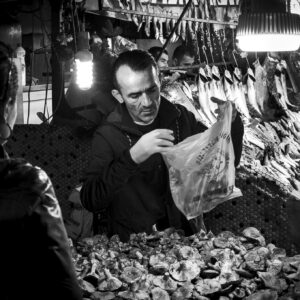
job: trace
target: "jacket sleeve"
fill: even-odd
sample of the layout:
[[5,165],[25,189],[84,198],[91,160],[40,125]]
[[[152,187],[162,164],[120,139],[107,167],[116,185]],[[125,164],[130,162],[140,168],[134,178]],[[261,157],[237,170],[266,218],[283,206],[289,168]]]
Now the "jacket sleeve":
[[128,181],[130,177],[136,173],[138,166],[132,159],[128,149],[122,152],[116,157],[110,144],[101,133],[102,132],[97,131],[93,141],[92,150],[92,159],[85,178],[80,194],[82,204],[88,211],[96,212],[108,206],[109,205],[110,197]]
[[[241,156],[242,152],[243,140],[244,131],[244,127],[239,113],[237,113],[237,115],[235,119],[232,123],[231,132],[231,137],[232,139],[235,156],[235,167],[237,167],[240,161]],[[205,125],[195,119],[193,113],[187,111],[189,122],[191,126],[192,134],[195,134],[200,133],[206,130],[207,128]]]
[[82,293],[76,278],[74,266],[72,260],[67,236],[63,221],[60,207],[54,192],[52,184],[46,173],[38,168],[39,183],[35,186],[40,190],[40,201],[33,207],[29,213],[31,221],[30,223],[33,228],[31,235],[32,241],[27,241],[34,244],[35,257],[36,262],[40,261],[37,267],[44,270],[42,277],[45,277],[40,281],[45,283],[44,286],[45,292],[50,281],[51,287],[44,299],[64,299],[77,300],[82,299]]

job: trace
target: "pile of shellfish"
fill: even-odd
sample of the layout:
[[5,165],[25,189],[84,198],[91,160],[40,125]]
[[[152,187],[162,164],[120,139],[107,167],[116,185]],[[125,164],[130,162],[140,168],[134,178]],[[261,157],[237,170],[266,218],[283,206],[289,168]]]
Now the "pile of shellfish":
[[300,255],[288,257],[285,250],[277,247],[273,244],[266,244],[265,239],[255,227],[249,227],[244,230],[241,236],[237,236],[231,232],[225,231],[215,236],[211,232],[207,233],[203,231],[186,238],[180,230],[170,229],[149,235],[143,234],[132,234],[128,243],[121,242],[117,235],[108,238],[104,235],[97,235],[91,238],[86,238],[72,246],[73,260],[79,283],[83,291],[84,299],[97,299],[101,300],[118,299],[154,300],[213,299],[246,299],[250,300],[265,299],[300,299]]

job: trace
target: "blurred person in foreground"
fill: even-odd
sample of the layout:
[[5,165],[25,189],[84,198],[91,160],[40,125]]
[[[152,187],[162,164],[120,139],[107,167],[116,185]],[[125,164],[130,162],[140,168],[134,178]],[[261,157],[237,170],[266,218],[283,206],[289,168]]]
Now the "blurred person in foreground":
[[64,299],[77,300],[82,299],[81,290],[78,285],[72,261],[67,237],[62,218],[61,211],[50,180],[46,173],[39,168],[33,166],[23,159],[10,159],[4,149],[4,145],[11,136],[17,114],[16,94],[18,86],[18,80],[17,69],[11,58],[11,50],[0,41],[0,156],[0,233],[1,239],[0,256],[2,260],[0,280],[1,284],[0,299],[6,300],[17,299],[43,300]]
[[[193,230],[185,217],[180,212],[175,205],[170,191],[168,171],[161,154],[168,148],[190,136],[206,130],[204,125],[196,121],[195,117],[181,105],[173,104],[160,96],[159,70],[153,57],[147,52],[138,50],[121,53],[114,65],[114,88],[111,92],[120,103],[101,126],[95,132],[92,148],[92,157],[81,192],[81,200],[84,207],[95,213],[107,208],[109,217],[108,226],[109,235],[118,234],[122,241],[127,241],[132,233],[145,232],[149,234],[155,226],[159,230],[171,227],[184,230],[186,235],[192,234]],[[235,166],[239,163],[242,148],[243,126],[240,117],[234,114],[231,134],[235,152]]]

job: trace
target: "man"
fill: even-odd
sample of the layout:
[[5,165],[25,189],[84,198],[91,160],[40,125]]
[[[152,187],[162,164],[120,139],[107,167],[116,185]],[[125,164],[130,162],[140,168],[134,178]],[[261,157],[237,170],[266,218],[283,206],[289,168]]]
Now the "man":
[[[122,241],[127,241],[131,233],[145,232],[150,233],[154,225],[160,230],[170,226],[183,229],[187,235],[192,233],[189,223],[176,207],[172,199],[169,186],[168,171],[161,155],[165,150],[189,136],[204,131],[206,127],[196,121],[193,115],[180,105],[175,105],[160,97],[160,84],[157,64],[149,53],[139,50],[136,50],[120,54],[114,66],[114,89],[111,93],[120,103],[108,117],[105,124],[99,127],[95,133],[92,150],[93,156],[85,181],[81,190],[81,199],[84,206],[90,211],[97,212],[104,208],[108,209],[109,219],[109,234],[119,234]],[[232,130],[233,141],[235,146],[236,164],[238,164],[241,153],[243,130],[241,120],[238,116],[233,123]]]
[[194,64],[195,60],[195,55],[191,48],[189,48],[184,45],[179,45],[175,50],[173,54],[172,61],[173,66],[187,66],[185,67],[191,66]]
[[162,47],[154,46],[156,47],[151,47],[148,51],[154,58],[157,63],[159,69],[161,68],[168,67],[168,60],[169,58],[167,50],[164,50],[161,56],[159,57],[160,52],[161,54]]

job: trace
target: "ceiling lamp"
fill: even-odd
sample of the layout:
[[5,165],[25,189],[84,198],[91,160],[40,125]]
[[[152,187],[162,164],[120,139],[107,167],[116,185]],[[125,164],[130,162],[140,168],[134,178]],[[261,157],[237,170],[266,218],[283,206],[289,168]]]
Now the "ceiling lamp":
[[268,52],[291,51],[296,51],[300,45],[300,15],[292,14],[288,12],[287,4],[285,0],[251,0],[250,9],[251,12],[242,12],[239,18],[237,29],[238,46],[242,51],[249,52]]

